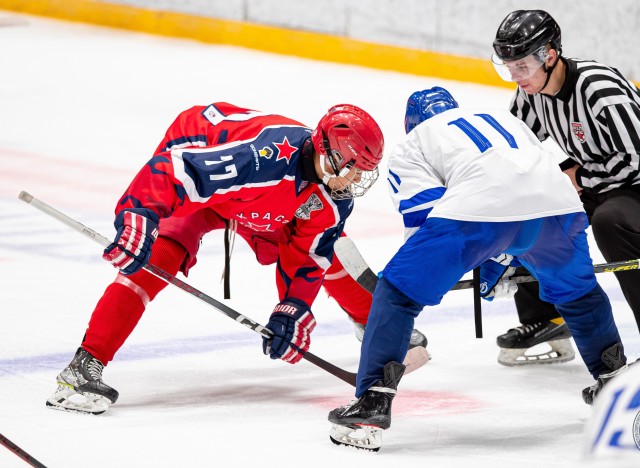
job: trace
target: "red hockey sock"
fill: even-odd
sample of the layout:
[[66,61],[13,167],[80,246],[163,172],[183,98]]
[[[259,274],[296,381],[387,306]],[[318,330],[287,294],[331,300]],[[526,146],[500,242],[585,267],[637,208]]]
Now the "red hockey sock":
[[[114,282],[108,286],[93,312],[82,344],[83,348],[106,365],[113,357],[134,329],[144,312],[146,306],[168,283],[141,269],[138,273],[128,276],[119,274]],[[186,251],[181,245],[174,241],[160,236],[153,246],[150,263],[157,266],[173,275],[177,273],[186,255]]]
[[372,295],[358,284],[348,273],[339,261],[335,254],[333,263],[326,273],[323,285],[329,296],[334,298],[343,310],[357,323],[366,324],[368,319],[369,312],[372,302]]

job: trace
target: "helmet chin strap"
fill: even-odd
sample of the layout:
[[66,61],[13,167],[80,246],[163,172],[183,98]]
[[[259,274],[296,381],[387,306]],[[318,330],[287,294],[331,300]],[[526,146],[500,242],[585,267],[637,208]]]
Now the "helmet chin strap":
[[319,158],[320,168],[323,174],[322,181],[323,183],[328,185],[328,182],[333,178],[341,177],[345,177],[349,173],[350,169],[349,165],[347,165],[336,174],[330,174],[325,170],[326,166],[326,162],[327,156],[323,154],[319,154]]
[[547,67],[546,62],[544,65],[543,63],[543,68],[546,73],[547,76],[544,84],[540,92],[546,88],[549,82],[554,69],[558,63],[560,59],[559,54],[555,62],[552,66]]

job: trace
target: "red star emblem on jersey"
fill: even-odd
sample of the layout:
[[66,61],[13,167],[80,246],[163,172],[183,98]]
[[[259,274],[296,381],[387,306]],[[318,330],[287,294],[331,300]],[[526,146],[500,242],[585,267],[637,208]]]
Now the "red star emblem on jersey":
[[274,144],[278,151],[278,156],[277,154],[276,162],[282,159],[286,159],[288,165],[293,153],[299,149],[291,145],[290,144],[286,136],[285,135],[283,142],[280,143],[274,142]]

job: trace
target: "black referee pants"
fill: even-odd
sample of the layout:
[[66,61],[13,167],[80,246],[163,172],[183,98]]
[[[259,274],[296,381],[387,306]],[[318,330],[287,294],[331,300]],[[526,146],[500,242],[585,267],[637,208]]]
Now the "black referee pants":
[[[581,198],[590,221],[594,238],[598,247],[607,262],[623,261],[640,258],[640,184],[629,187],[617,189],[601,194],[594,194],[583,192]],[[560,316],[553,305],[539,299],[539,290],[537,281],[532,283],[521,283],[515,296],[515,302],[521,324],[531,324],[556,318]],[[640,269],[615,273],[623,293],[634,315],[639,330],[640,332]]]

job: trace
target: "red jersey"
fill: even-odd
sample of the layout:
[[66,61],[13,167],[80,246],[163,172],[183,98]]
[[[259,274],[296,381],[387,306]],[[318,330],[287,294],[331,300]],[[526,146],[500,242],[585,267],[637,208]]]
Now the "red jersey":
[[180,114],[168,130],[156,153],[137,175],[117,205],[116,214],[124,208],[144,207],[157,213],[160,217],[185,216],[201,209],[209,208],[225,219],[234,220],[249,229],[259,232],[280,232],[276,278],[280,299],[294,297],[312,305],[333,257],[333,244],[343,231],[345,221],[353,207],[353,200],[332,200],[325,185],[310,182],[303,178],[302,148],[311,137],[311,129],[293,120],[278,115],[266,114],[225,103],[215,103],[208,106],[196,106]]

